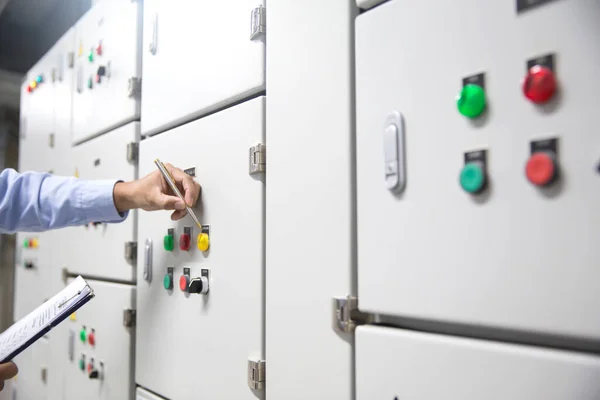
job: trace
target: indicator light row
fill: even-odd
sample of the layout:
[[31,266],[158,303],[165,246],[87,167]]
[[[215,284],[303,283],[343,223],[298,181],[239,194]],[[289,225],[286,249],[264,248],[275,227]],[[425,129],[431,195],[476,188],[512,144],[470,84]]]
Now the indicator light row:
[[[185,251],[189,251],[191,247],[192,229],[191,227],[185,227],[184,232],[180,235],[178,244],[180,250]],[[196,238],[196,246],[199,250],[204,252],[208,250],[210,246],[210,240],[208,232],[200,232]],[[174,229],[168,229],[167,233],[163,239],[163,246],[165,251],[173,251],[175,243],[175,236]]]
[[[209,280],[207,274],[203,274],[199,277],[191,278],[189,268],[184,268],[184,272],[179,278],[179,287],[180,291],[186,293],[207,294],[209,290]],[[163,286],[165,290],[169,291],[173,290],[174,280],[174,268],[169,267],[163,278]]]
[[[557,80],[554,71],[554,56],[551,54],[528,62],[527,74],[523,79],[521,83],[521,90],[526,99],[535,104],[542,104],[546,103],[552,99],[557,90],[558,86]],[[481,74],[466,78],[463,82],[463,86],[456,98],[456,103],[458,111],[464,116],[472,119],[481,116],[487,106],[487,102],[485,90],[484,75]]]
[[102,379],[104,367],[104,363],[100,361],[99,363],[100,369],[97,368],[95,364],[94,358],[90,358],[90,359],[86,367],[86,358],[85,354],[81,354],[78,364],[79,369],[83,372],[87,372],[89,379]]
[[37,238],[30,238],[24,240],[23,245],[24,248],[31,248],[35,249],[39,247],[39,242]]
[[30,93],[34,92],[44,81],[43,75],[39,74],[36,78],[31,81],[27,87],[27,92]]
[[[525,164],[524,173],[528,181],[533,185],[541,188],[551,186],[557,181],[559,174],[557,139],[553,138],[536,141],[530,143],[530,156]],[[464,155],[465,162],[459,176],[459,182],[463,190],[471,194],[479,194],[485,191],[488,182],[487,161],[487,150],[479,150],[477,151],[469,152]]]
[[92,346],[95,346],[96,342],[95,341],[95,330],[91,329],[90,333],[88,333],[86,327],[82,325],[82,328],[79,334],[80,340],[83,344],[88,343]]

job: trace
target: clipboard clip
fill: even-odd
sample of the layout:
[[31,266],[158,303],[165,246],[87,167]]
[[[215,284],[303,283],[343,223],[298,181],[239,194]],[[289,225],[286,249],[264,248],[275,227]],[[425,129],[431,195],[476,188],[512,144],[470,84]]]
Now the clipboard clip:
[[80,295],[81,293],[81,291],[79,291],[71,297],[67,299],[58,305],[59,310],[61,308],[73,299]]

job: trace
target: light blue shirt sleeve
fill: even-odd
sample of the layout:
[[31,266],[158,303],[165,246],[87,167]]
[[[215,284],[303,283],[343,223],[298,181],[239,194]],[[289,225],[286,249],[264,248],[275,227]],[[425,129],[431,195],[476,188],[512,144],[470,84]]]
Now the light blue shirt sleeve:
[[0,174],[0,233],[29,232],[38,232],[71,226],[82,225],[92,222],[121,222],[127,218],[127,212],[121,214],[117,211],[113,197],[113,189],[118,180],[103,180],[93,181],[74,178],[53,176],[48,173],[25,172],[20,174],[12,169],[5,169]]

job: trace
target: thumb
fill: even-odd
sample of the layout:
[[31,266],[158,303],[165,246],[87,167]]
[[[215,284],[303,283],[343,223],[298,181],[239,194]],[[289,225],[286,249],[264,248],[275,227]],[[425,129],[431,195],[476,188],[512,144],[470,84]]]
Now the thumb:
[[0,364],[0,379],[5,380],[11,379],[12,378],[17,375],[18,371],[17,365],[12,362],[9,362],[4,364]]
[[185,205],[183,201],[179,197],[175,196],[170,196],[165,194],[161,194],[158,199],[156,205],[160,208],[164,210],[181,210],[185,209]]

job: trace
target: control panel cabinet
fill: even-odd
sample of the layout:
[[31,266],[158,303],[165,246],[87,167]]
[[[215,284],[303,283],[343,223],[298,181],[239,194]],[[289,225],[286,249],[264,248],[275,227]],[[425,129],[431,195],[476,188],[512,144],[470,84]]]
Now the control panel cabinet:
[[519,345],[496,343],[473,339],[461,338],[381,327],[366,326],[356,329],[356,400],[382,399],[425,400],[447,399],[452,400],[526,400],[537,399],[570,400],[574,399],[593,400],[600,397],[600,357],[578,353]]
[[537,6],[519,10],[520,1],[439,0],[424,2],[393,0],[360,15],[356,19],[358,287],[361,310],[375,313],[600,341],[600,279],[598,233],[600,222],[600,122],[596,116],[600,103],[600,80],[594,78],[600,66],[600,47],[591,38],[600,36],[600,3],[565,0],[541,3]]
[[[135,281],[136,255],[135,245],[137,210],[131,210],[124,221],[117,223],[107,223],[96,221],[84,226],[69,228],[68,235],[62,235],[64,242],[60,245],[70,253],[65,266],[69,273],[127,281]],[[139,140],[139,122],[132,122],[109,133],[74,147],[72,151],[73,157],[72,173],[81,179],[94,180],[114,180],[131,181],[137,178],[137,147]]]
[[52,340],[59,338],[61,342],[53,350],[53,361],[63,372],[62,394],[61,400],[130,400],[134,398],[135,387],[134,383],[135,299],[135,286],[129,285],[86,280],[96,295],[92,300],[57,327],[57,331]]
[[45,338],[41,338],[20,354],[13,360],[17,365],[19,369],[18,375],[12,381],[12,385],[13,399],[30,399],[49,400],[47,394],[47,385],[50,374],[48,353],[48,340]]
[[50,274],[50,266],[48,258],[51,252],[46,243],[43,234],[35,233],[24,233],[18,232],[16,236],[15,267],[14,307],[14,320],[16,321],[24,317],[41,305],[46,299],[51,297],[50,288],[45,284]]
[[70,146],[71,124],[72,89],[74,75],[73,54],[75,35],[75,30],[70,28],[28,73],[22,86],[21,101],[21,127],[19,167],[20,171],[55,172],[55,166],[57,159],[64,157]]
[[76,73],[73,95],[73,143],[79,143],[97,135],[114,129],[140,117],[142,22],[142,1],[99,1],[78,22],[75,27],[76,33]]
[[260,161],[261,157],[250,150],[264,141],[265,99],[260,97],[142,141],[140,145],[140,172],[145,175],[156,170],[155,159],[186,169],[202,185],[202,198],[194,209],[203,229],[198,228],[188,214],[178,222],[171,221],[170,212],[141,213],[139,217],[138,236],[138,305],[136,361],[136,383],[153,392],[170,399],[189,399],[197,397],[200,389],[206,399],[240,399],[254,400],[265,395],[248,387],[248,360],[259,361],[264,355],[264,177],[262,173],[250,174],[251,161]]
[[157,0],[144,0],[144,43],[142,121],[142,135],[152,135],[247,98],[264,90],[265,86],[265,32],[266,10],[263,0],[185,0],[174,3]]
[[51,160],[53,155],[51,142],[55,127],[54,113],[55,105],[55,88],[51,80],[51,72],[54,66],[54,60],[50,51],[36,63],[29,72],[23,85],[21,96],[26,104],[24,109],[20,110],[21,116],[21,122],[19,146],[19,171],[24,172],[28,171],[47,172],[51,170]]

